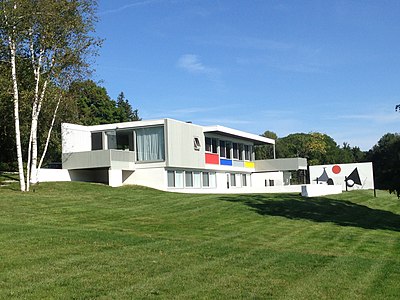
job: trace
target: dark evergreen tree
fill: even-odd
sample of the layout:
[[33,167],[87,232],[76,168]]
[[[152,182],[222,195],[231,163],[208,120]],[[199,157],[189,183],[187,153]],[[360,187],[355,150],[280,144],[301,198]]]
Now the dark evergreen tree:
[[116,117],[120,123],[121,122],[137,121],[141,120],[138,115],[138,109],[133,110],[132,106],[131,105],[127,99],[126,100],[123,92],[122,92],[118,95],[116,103],[117,108],[116,111],[117,115]]
[[382,137],[374,147],[370,150],[368,154],[368,158],[373,162],[375,182],[376,188],[381,189],[385,189],[396,193],[399,198],[400,196],[400,134],[387,133]]

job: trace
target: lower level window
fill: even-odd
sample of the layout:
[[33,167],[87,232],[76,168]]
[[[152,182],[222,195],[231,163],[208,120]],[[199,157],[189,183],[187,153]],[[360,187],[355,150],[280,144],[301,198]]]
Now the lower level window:
[[175,184],[175,172],[173,171],[168,171],[167,174],[168,183],[168,187],[173,187],[177,186]]
[[193,172],[190,172],[186,171],[185,174],[185,187],[193,187]]
[[231,187],[232,186],[236,186],[236,174],[230,174]]
[[172,170],[167,170],[167,181],[168,187],[183,188],[185,187],[190,188],[200,188],[205,187],[216,188],[216,173],[212,172],[187,171]]
[[242,179],[242,186],[247,186],[247,177],[246,176],[248,175],[245,174],[243,174],[241,175]]

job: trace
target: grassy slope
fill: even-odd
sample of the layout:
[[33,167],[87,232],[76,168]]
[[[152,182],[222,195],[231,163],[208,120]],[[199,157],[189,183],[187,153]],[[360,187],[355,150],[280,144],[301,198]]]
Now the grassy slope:
[[212,298],[357,299],[398,299],[400,292],[400,203],[397,198],[383,192],[378,193],[378,198],[373,198],[370,191],[347,193],[329,198],[303,199],[296,195],[188,195],[168,193],[137,187],[110,188],[106,186],[81,183],[40,184],[35,192],[21,194],[16,185],[0,188],[0,298],[105,298],[173,298],[177,299],[200,298]]

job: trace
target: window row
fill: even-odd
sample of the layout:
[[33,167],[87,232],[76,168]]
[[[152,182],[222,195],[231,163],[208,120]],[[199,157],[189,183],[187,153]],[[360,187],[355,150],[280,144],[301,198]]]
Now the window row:
[[183,187],[192,188],[200,188],[204,187],[209,188],[216,188],[216,172],[209,172],[189,171],[185,171],[175,170],[177,171],[168,170],[167,175],[168,187],[185,188]]
[[205,140],[206,143],[205,150],[207,152],[218,154],[222,158],[230,159],[245,160],[249,161],[253,160],[253,147],[250,145],[239,143],[229,141],[219,140],[215,138],[206,137]]
[[[117,130],[111,130],[103,132],[91,132],[91,140],[92,150],[115,149],[134,151],[136,151],[137,161],[160,161],[165,159],[164,127],[153,127],[133,129]],[[104,137],[106,141],[103,141]]]
[[250,175],[248,174],[230,173],[231,174],[227,174],[227,180],[228,186],[237,187],[243,187],[250,186]]

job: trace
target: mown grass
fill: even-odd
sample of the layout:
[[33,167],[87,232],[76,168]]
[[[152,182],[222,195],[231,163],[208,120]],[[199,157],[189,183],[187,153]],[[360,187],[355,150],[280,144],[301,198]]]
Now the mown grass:
[[140,187],[111,188],[101,185],[82,183],[47,183],[35,187],[35,192],[20,193],[16,184],[0,187],[0,299],[30,298],[37,299],[143,299],[151,298],[204,299],[398,299],[400,294],[400,203],[395,196],[379,191],[376,199],[370,191],[353,192],[331,197],[305,199],[293,194],[269,195],[193,195],[166,193]]

